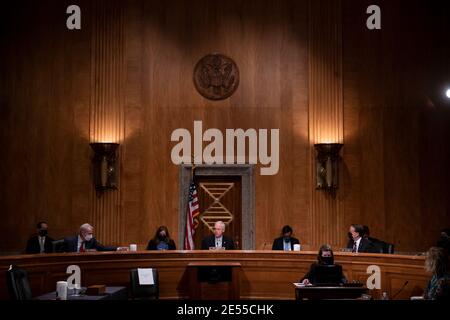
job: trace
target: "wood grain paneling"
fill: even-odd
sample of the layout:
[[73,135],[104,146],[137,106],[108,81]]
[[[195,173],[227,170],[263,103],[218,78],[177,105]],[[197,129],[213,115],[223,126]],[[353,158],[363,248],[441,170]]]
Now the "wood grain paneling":
[[[124,92],[123,88],[125,83],[124,38],[124,9],[120,1],[95,1],[93,5],[91,63],[91,77],[90,134],[90,142],[105,142],[124,143]],[[99,194],[92,188],[90,222],[96,229],[96,235],[106,243],[121,244],[124,239],[122,200],[122,193],[121,180],[118,176],[118,190]],[[119,146],[118,156],[119,162],[119,177],[122,157]]]
[[[399,250],[424,250],[435,243],[439,230],[450,223],[449,218],[450,208],[447,200],[449,192],[446,181],[448,175],[444,165],[450,160],[448,144],[442,140],[449,136],[450,111],[448,102],[442,98],[443,90],[448,80],[449,62],[441,56],[449,52],[449,47],[438,40],[447,37],[450,29],[448,19],[449,9],[448,4],[433,4],[422,1],[412,1],[406,6],[396,2],[380,1],[383,14],[381,30],[368,31],[354,12],[364,12],[371,1],[343,1],[343,20],[344,52],[343,56],[344,86],[344,194],[342,198],[345,215],[345,224],[359,222],[371,226],[373,236],[393,242]],[[414,23],[409,19],[414,16]]]
[[[347,224],[358,222],[369,225],[374,236],[392,242],[402,251],[424,250],[434,243],[439,228],[450,224],[450,172],[446,169],[450,159],[450,110],[448,101],[442,98],[442,88],[448,82],[450,49],[446,39],[449,33],[449,4],[412,0],[405,6],[399,1],[382,1],[382,31],[367,31],[364,12],[371,1],[248,0],[217,1],[199,0],[78,1],[82,11],[82,30],[68,31],[65,26],[67,1],[48,0],[42,1],[20,0],[5,2],[5,9],[0,11],[0,100],[2,161],[0,165],[0,208],[2,216],[0,252],[21,251],[37,220],[48,220],[52,235],[56,238],[74,234],[81,223],[92,222],[101,242],[127,245],[134,242],[143,247],[159,225],[167,225],[173,235],[178,235],[178,168],[172,164],[170,135],[175,128],[186,128],[192,132],[194,120],[202,120],[204,128],[280,129],[280,169],[276,176],[261,176],[257,166],[255,175],[256,249],[268,248],[284,224],[290,224],[305,248],[314,249],[325,241],[339,247],[344,244]],[[193,68],[200,58],[211,52],[222,52],[234,59],[240,70],[240,85],[233,96],[223,101],[208,101],[196,92],[192,79]],[[92,187],[90,142],[119,141],[120,189],[97,198]],[[328,198],[323,191],[315,191],[314,150],[312,145],[317,142],[343,142],[342,180],[336,199]]]
[[[280,129],[280,170],[278,175],[269,177],[256,175],[256,213],[256,229],[257,247],[262,248],[265,242],[270,244],[285,223],[292,224],[300,238],[306,238],[310,228],[308,220],[308,169],[307,116],[307,2],[287,2],[265,1],[263,6],[260,1],[234,1],[223,3],[207,1],[194,1],[188,4],[182,1],[134,1],[129,9],[126,23],[134,29],[127,29],[127,38],[134,44],[127,46],[127,57],[128,69],[134,73],[127,85],[132,96],[125,99],[133,102],[125,110],[125,118],[133,119],[133,129],[125,139],[125,163],[130,163],[123,177],[124,188],[133,187],[133,192],[125,191],[124,203],[127,220],[124,227],[128,230],[136,230],[130,236],[130,240],[144,242],[153,235],[157,226],[163,224],[169,226],[171,234],[178,234],[178,168],[171,163],[170,151],[174,144],[170,142],[170,135],[176,128],[185,128],[193,132],[193,120],[202,120],[204,130],[215,127],[223,131],[228,128]],[[196,92],[192,79],[193,68],[199,59],[209,52],[221,52],[233,58],[239,66],[241,78],[239,88],[230,99],[215,102],[207,100]],[[277,189],[271,188],[274,184],[280,185]]]
[[[131,269],[139,267],[150,267],[158,269],[160,285],[160,299],[176,299],[188,297],[189,288],[188,275],[188,264],[198,262],[241,263],[240,299],[294,299],[295,295],[293,284],[303,277],[317,257],[317,252],[311,252],[233,251],[214,252],[206,251],[184,251],[144,252],[130,252],[100,253],[31,255],[0,257],[0,269],[6,269],[9,264],[14,263],[28,272],[34,296],[54,291],[56,281],[67,278],[66,267],[72,264],[79,265],[82,272],[81,281],[83,286],[101,284],[129,287],[129,273]],[[381,290],[370,290],[375,299],[380,297],[380,291],[385,291],[392,297],[404,283],[406,279],[410,282],[396,299],[408,299],[413,294],[420,295],[427,283],[429,276],[424,269],[424,256],[335,253],[335,260],[342,265],[344,274],[349,281],[356,280],[365,283],[369,275],[366,271],[369,265],[379,265],[381,274]],[[3,276],[0,280],[0,299],[8,298]]]
[[[310,168],[311,204],[310,208],[312,231],[311,243],[314,248],[326,243],[335,246],[344,246],[342,234],[345,227],[343,223],[343,211],[341,199],[337,199],[329,193],[319,190],[313,190],[316,183],[316,152],[313,144],[320,143],[343,143],[343,130],[344,124],[343,120],[342,73],[342,40],[341,1],[331,0],[322,0],[318,1],[310,1],[309,16],[309,133],[311,164]],[[341,183],[338,195],[342,192],[343,187]]]
[[0,110],[1,114],[0,137],[2,148],[0,196],[0,214],[3,221],[0,231],[5,239],[0,246],[0,251],[20,251],[25,249],[26,240],[34,231],[36,223],[41,220],[49,220],[52,236],[57,237],[74,234],[80,224],[88,220],[91,207],[90,196],[91,187],[90,172],[89,123],[91,61],[90,56],[91,41],[90,24],[90,1],[79,1],[79,5],[85,8],[83,29],[76,32],[68,31],[65,25],[65,1],[18,1],[7,4],[0,14],[1,31],[0,60]]

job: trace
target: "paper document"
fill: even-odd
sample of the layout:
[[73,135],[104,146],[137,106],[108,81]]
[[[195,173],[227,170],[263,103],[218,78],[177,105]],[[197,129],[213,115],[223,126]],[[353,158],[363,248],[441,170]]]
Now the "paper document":
[[138,268],[138,274],[139,284],[142,285],[154,285],[153,272],[152,268]]

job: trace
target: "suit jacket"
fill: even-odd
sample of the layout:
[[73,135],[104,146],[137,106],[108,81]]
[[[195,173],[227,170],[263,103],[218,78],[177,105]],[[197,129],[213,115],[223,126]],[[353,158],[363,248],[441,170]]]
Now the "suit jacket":
[[[274,239],[272,250],[284,250],[284,241],[283,237],[279,237],[279,238]],[[297,238],[291,237],[291,242],[290,240],[291,246],[291,250],[293,250],[294,246],[294,244],[300,244],[299,240]]]
[[[153,239],[151,239],[148,243],[146,250],[157,250],[157,242]],[[176,246],[174,240],[170,239],[169,238],[168,247],[169,247],[168,250],[176,250]]]
[[[317,280],[316,271],[316,269],[318,265],[319,264],[316,263],[312,264],[309,271],[299,282],[301,282],[305,279],[308,279],[311,284],[316,284]],[[340,275],[341,273],[340,279],[341,277],[341,282],[339,283],[346,283],[347,281],[342,271],[342,266],[338,265],[336,265],[340,270]]]
[[[38,235],[34,235],[27,241],[26,250],[25,250],[27,254],[35,254],[40,253],[40,247]],[[52,242],[55,240],[47,236],[45,237],[44,248],[44,252],[47,253],[52,253],[53,251]]]
[[[215,235],[211,235],[211,236],[206,237],[203,239],[201,249],[203,250],[207,250],[211,247],[215,247]],[[236,248],[232,239],[223,235],[222,242],[222,247],[225,247],[226,250],[232,250]]]
[[[373,242],[372,242],[366,238],[361,238],[358,249],[358,252],[363,253],[379,253]],[[353,239],[350,239],[347,245],[347,248],[352,249],[353,249],[353,245],[354,241]]]
[[[94,249],[98,251],[116,251],[118,247],[110,246],[104,246],[98,242],[94,237],[90,241],[86,242],[85,243],[85,249]],[[77,252],[78,240],[78,234],[77,236],[69,237],[65,238],[63,248],[64,248],[64,252]]]

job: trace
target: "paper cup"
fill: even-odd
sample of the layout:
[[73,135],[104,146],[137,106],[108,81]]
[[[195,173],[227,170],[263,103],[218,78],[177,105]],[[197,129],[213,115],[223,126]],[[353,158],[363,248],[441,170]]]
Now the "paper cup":
[[58,281],[56,287],[56,298],[60,300],[67,300],[67,293],[68,285],[67,281]]
[[294,244],[293,248],[295,252],[296,251],[300,251],[301,249],[301,245],[299,244]]
[[130,251],[137,251],[137,244],[130,244]]

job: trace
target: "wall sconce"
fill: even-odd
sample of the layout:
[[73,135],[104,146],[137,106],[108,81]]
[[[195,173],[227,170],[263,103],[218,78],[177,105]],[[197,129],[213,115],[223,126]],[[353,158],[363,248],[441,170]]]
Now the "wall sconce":
[[317,157],[316,186],[316,189],[324,189],[328,191],[333,191],[338,189],[339,165],[339,152],[343,145],[344,144],[332,143],[322,143],[318,144],[313,145],[318,152]]
[[116,161],[116,151],[119,145],[120,144],[114,143],[91,143],[90,146],[94,150],[93,165],[93,172],[94,184],[97,192],[103,192],[107,190],[117,190]]

